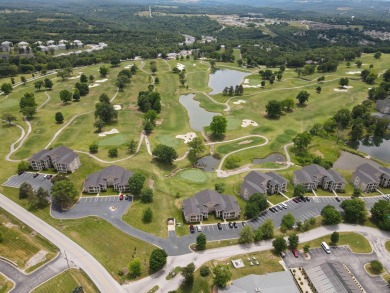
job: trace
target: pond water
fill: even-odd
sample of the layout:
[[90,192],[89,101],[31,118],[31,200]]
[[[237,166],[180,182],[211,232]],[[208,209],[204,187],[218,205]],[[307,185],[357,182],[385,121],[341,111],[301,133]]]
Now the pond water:
[[193,94],[189,94],[187,95],[181,95],[179,98],[180,103],[187,109],[188,114],[189,118],[189,122],[192,129],[198,131],[203,131],[204,126],[209,126],[212,120],[215,115],[222,115],[219,113],[215,113],[206,111],[204,108],[200,107],[200,102],[193,99],[195,95]]
[[213,89],[209,94],[213,94],[211,95],[222,93],[224,88],[227,87],[233,86],[234,89],[236,85],[239,85],[243,83],[245,76],[249,75],[249,73],[247,73],[235,70],[225,69],[220,69],[214,72],[215,73],[210,74],[208,86]]
[[260,164],[270,162],[285,162],[285,158],[284,155],[278,153],[274,153],[264,158],[260,159],[255,159],[253,160],[253,164]]
[[361,141],[357,147],[357,150],[363,152],[384,162],[389,163],[390,163],[390,138],[384,139],[379,138],[375,138],[371,138],[365,139]]
[[196,167],[203,169],[204,171],[211,172],[215,171],[219,164],[220,160],[215,158],[211,155],[209,155],[199,159],[196,164]]

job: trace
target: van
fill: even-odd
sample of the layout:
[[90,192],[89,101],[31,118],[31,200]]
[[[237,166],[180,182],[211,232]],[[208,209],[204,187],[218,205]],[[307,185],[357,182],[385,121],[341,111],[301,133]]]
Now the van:
[[321,246],[327,254],[330,254],[330,249],[326,242],[322,242],[321,245]]

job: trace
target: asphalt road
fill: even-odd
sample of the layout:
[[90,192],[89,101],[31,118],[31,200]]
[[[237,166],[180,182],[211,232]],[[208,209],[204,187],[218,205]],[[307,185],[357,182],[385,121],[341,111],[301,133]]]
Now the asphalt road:
[[66,236],[39,218],[24,209],[17,204],[0,193],[0,206],[39,233],[59,248],[62,252],[66,251],[68,260],[74,263],[74,265],[84,270],[95,284],[100,291],[107,293],[111,292],[115,293],[123,291],[122,287],[118,284],[101,264],[85,250]]

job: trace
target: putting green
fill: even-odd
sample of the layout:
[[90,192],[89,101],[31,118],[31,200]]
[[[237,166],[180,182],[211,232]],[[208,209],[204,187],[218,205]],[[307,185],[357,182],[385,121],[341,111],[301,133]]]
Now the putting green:
[[98,145],[103,146],[117,146],[125,144],[127,141],[128,143],[127,137],[124,135],[121,134],[117,135],[111,136],[105,139],[98,142]]
[[196,183],[206,183],[209,179],[207,174],[206,173],[206,172],[196,169],[192,169],[190,170],[185,170],[179,173],[179,178]]
[[163,135],[159,135],[157,138],[158,141],[162,144],[172,147],[178,146],[180,144],[180,140],[169,135],[165,135],[165,134]]
[[228,118],[227,121],[228,122],[227,126],[227,130],[233,130],[238,129],[241,125],[241,120],[234,118]]

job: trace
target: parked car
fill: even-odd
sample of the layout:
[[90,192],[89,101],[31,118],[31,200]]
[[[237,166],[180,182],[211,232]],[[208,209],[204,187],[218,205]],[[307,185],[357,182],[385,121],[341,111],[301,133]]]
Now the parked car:
[[303,197],[300,199],[304,202],[306,202],[308,200],[304,197]]
[[199,224],[197,227],[197,231],[200,232],[202,232],[202,228]]
[[338,197],[335,198],[337,202],[341,202],[340,198]]
[[306,197],[306,201],[309,202],[310,202],[310,198],[308,197]]
[[229,224],[229,228],[233,228],[233,223],[231,222],[229,222],[228,226]]
[[281,253],[280,251],[280,254],[281,258],[285,258],[286,254],[282,251]]
[[273,214],[274,213],[274,209],[273,208],[269,208],[269,212],[270,210]]
[[299,197],[297,198],[298,202],[302,202],[302,199]]
[[293,198],[293,200],[296,204],[297,203],[299,202],[297,198]]
[[127,194],[126,193],[125,200],[129,200],[130,198],[131,197]]
[[222,230],[222,225],[223,224],[219,223],[218,222],[217,227],[219,230]]
[[52,175],[48,174],[44,175],[44,178],[47,179],[51,179],[52,177]]
[[277,207],[279,210],[283,210],[283,207],[281,205],[277,205]]
[[279,204],[285,209],[286,209],[289,207],[284,203]]
[[234,222],[233,223],[234,228],[238,228],[237,224],[238,223]]
[[39,173],[35,173],[33,176],[33,178],[35,178],[39,176]]
[[18,173],[19,177],[20,175],[24,174],[24,171],[19,171]]
[[189,226],[190,232],[190,233],[194,233],[195,231],[195,229],[193,225],[191,225]]
[[298,254],[297,250],[293,249],[292,252],[295,257],[298,258]]
[[124,197],[123,194],[120,194],[119,197],[120,200],[123,200]]

